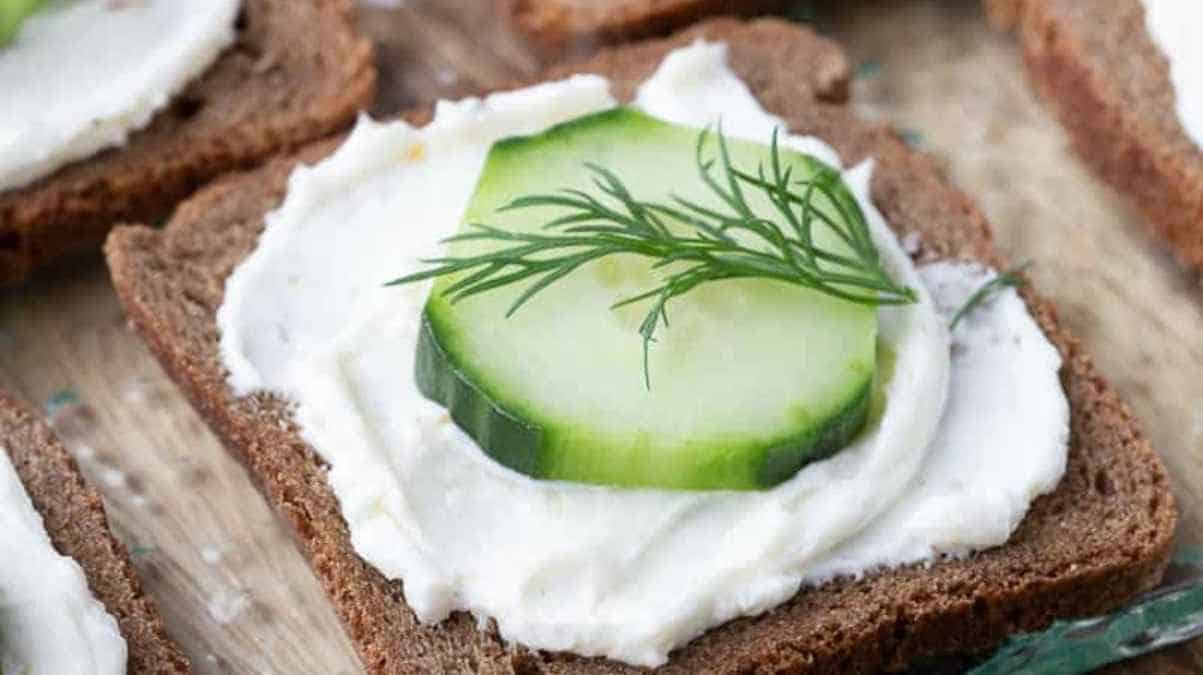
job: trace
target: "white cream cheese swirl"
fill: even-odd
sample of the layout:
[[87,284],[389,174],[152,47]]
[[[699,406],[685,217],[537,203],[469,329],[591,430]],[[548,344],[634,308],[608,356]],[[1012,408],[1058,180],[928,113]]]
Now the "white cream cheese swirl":
[[[531,480],[495,464],[416,388],[412,374],[419,318],[429,286],[382,288],[383,282],[420,267],[418,260],[438,253],[439,240],[455,231],[492,142],[614,106],[605,79],[581,76],[520,91],[441,105],[427,128],[363,120],[342,147],[322,164],[294,172],[284,204],[272,214],[255,252],[230,277],[218,316],[222,355],[237,393],[270,391],[293,401],[302,435],[330,464],[328,479],[339,500],[357,553],[389,577],[403,579],[407,602],[423,622],[438,622],[455,609],[496,620],[503,637],[537,648],[603,656],[652,667],[699,633],[738,616],[760,613],[790,598],[805,583],[1004,543],[1034,495],[1052,488],[1064,467],[1068,412],[1057,376],[1060,359],[1012,292],[976,313],[951,360],[946,306],[961,301],[988,273],[965,264],[917,271],[869,199],[870,161],[844,171],[892,276],[920,291],[917,305],[879,310],[881,343],[895,354],[884,413],[851,446],[770,491],[741,493],[626,490]],[[636,105],[656,117],[701,127],[721,117],[726,133],[763,142],[781,121],[767,113],[727,66],[724,45],[700,43],[672,53],[640,90]],[[820,139],[790,136],[783,142],[840,167],[839,156]]]

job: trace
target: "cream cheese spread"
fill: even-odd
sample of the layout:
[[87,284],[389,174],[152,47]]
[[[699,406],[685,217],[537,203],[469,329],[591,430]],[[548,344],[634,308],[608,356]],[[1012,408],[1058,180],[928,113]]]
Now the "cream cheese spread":
[[1195,0],[1143,0],[1147,28],[1154,41],[1170,64],[1170,77],[1174,89],[1177,115],[1183,128],[1199,147],[1203,147],[1203,42],[1199,39],[1197,31],[1203,23],[1203,4]]
[[[879,310],[881,342],[894,355],[884,411],[852,445],[773,489],[760,492],[686,492],[618,489],[532,480],[491,462],[438,405],[419,394],[412,373],[420,313],[430,286],[382,287],[383,282],[419,268],[457,228],[491,144],[502,137],[529,133],[615,105],[604,78],[582,76],[487,98],[441,103],[427,128],[362,119],[343,147],[319,165],[294,172],[283,205],[270,215],[256,251],[233,272],[218,316],[223,361],[238,394],[270,391],[293,402],[301,433],[330,465],[328,480],[339,499],[357,553],[389,577],[403,579],[407,602],[423,622],[437,622],[456,609],[496,621],[503,637],[537,648],[603,656],[649,667],[663,663],[671,650],[724,621],[769,610],[806,585],[882,567],[959,554],[1004,543],[1035,495],[1051,490],[1065,468],[1069,410],[1058,377],[1060,359],[1013,291],[1004,292],[969,318],[951,338],[946,328],[950,314],[991,273],[971,264],[941,263],[916,270],[869,198],[871,161],[843,171],[892,276],[920,291],[917,305]],[[727,66],[725,45],[700,43],[671,53],[639,91],[636,105],[655,117],[700,127],[722,118],[725,133],[765,142],[780,120],[768,114]],[[782,141],[840,167],[839,155],[818,138],[788,136]]]
[[204,72],[235,39],[234,24],[241,0],[139,0],[125,3],[112,0],[74,0],[53,2],[26,20],[14,41],[0,50],[0,190],[20,188],[48,175],[67,164],[91,156],[104,149],[124,145],[130,133],[144,127],[186,84]]
[[28,675],[122,675],[126,672],[127,646],[114,619],[91,594],[82,570],[75,561],[56,552],[44,528],[42,519],[33,506],[4,448],[0,447],[0,546],[0,648],[0,672]]

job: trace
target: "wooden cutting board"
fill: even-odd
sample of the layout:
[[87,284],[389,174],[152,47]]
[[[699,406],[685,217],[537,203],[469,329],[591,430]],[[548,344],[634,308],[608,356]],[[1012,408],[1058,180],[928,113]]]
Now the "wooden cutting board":
[[[1183,515],[1178,539],[1185,544],[1203,544],[1203,291],[1196,277],[1182,272],[1147,234],[1138,219],[1069,154],[1065,135],[1028,89],[1013,39],[990,31],[975,0],[828,3],[810,13],[818,26],[845,44],[857,68],[853,104],[863,116],[895,123],[912,143],[942,159],[954,181],[976,197],[993,223],[999,246],[1015,260],[1033,260],[1031,274],[1131,405],[1169,466]],[[42,407],[105,496],[111,519],[199,673],[358,673],[357,659],[312,575],[239,465],[229,458],[129,329],[98,259],[93,259],[26,287],[0,294],[0,384]],[[536,73],[536,64],[490,14],[491,3],[475,0],[407,0],[390,9],[378,0],[361,8],[360,26],[379,43],[381,93],[374,112],[386,114],[441,97],[459,97]],[[1197,642],[1108,671],[1135,674],[1203,672],[1203,644]]]

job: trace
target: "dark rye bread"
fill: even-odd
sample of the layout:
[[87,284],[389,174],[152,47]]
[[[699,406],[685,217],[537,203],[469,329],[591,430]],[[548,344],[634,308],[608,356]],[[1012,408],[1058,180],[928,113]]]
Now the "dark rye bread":
[[21,281],[37,268],[73,252],[98,247],[111,225],[119,221],[154,222],[168,215],[176,203],[207,180],[232,169],[249,167],[278,151],[293,148],[345,126],[374,95],[375,75],[372,46],[353,32],[351,0],[245,0],[237,25],[237,41],[197,80],[192,83],[144,129],[133,134],[128,144],[70,165],[24,188],[0,192],[0,285]]
[[[920,656],[979,650],[997,643],[1010,633],[1043,627],[1055,618],[1106,612],[1156,584],[1167,562],[1177,513],[1162,464],[1113,390],[1100,377],[1076,340],[1060,327],[1051,305],[1025,290],[1030,309],[1065,358],[1062,378],[1072,404],[1072,442],[1067,473],[1055,493],[1037,500],[1008,545],[961,560],[878,572],[804,591],[774,611],[718,627],[674,653],[664,673],[853,672],[898,668]],[[495,629],[480,631],[472,618],[460,612],[438,626],[421,626],[405,604],[401,583],[389,581],[354,554],[337,501],[326,481],[324,463],[298,434],[286,404],[269,396],[235,399],[225,382],[214,316],[222,300],[224,279],[254,247],[266,212],[280,203],[288,174],[298,161],[311,163],[331,152],[337,141],[327,141],[253,172],[223,178],[184,204],[162,232],[141,226],[119,227],[105,247],[115,286],[132,322],[165,367],[249,471],[275,509],[289,523],[370,673],[630,673],[639,670],[611,661],[532,651],[500,641]],[[669,39],[608,49],[586,64],[552,70],[549,79],[575,71],[600,73],[612,79],[618,96],[627,98],[669,50],[703,36],[728,42],[733,66],[769,110],[781,114],[795,132],[816,134],[830,141],[847,161],[876,157],[873,198],[899,234],[918,233],[922,242],[921,259],[967,258],[1002,267],[983,216],[966,196],[948,185],[933,160],[911,150],[886,128],[857,121],[845,107],[816,102],[816,84],[830,78],[813,70],[845,62],[836,46],[806,29],[773,19],[746,23],[726,19],[703,23]]]
[[544,59],[570,58],[593,53],[598,47],[648,36],[661,35],[707,16],[724,15],[751,15],[783,9],[790,0],[495,0],[501,12],[507,16],[512,26],[525,35]]
[[45,423],[38,418],[22,403],[0,391],[0,448],[6,450],[57,551],[76,560],[83,570],[92,593],[115,619],[128,646],[128,673],[191,673],[188,659],[168,636],[156,606],[144,592],[124,547],[111,533],[100,494],[85,482],[75,462]]
[[1072,0],[987,0],[987,10],[1000,26],[1017,28],[1030,77],[1065,125],[1076,150],[1097,173],[1136,205],[1153,231],[1167,241],[1183,265],[1203,272],[1203,152],[1185,132],[1175,112],[1175,94],[1169,76],[1169,65],[1147,31],[1141,0],[1111,0],[1101,3]]

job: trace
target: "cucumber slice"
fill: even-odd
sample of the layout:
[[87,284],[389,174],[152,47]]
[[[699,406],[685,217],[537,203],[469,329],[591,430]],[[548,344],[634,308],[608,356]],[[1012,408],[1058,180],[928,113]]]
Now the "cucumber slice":
[[46,0],[0,0],[0,47],[4,46],[15,37],[23,21],[43,4]]
[[[847,444],[865,424],[876,367],[876,310],[776,281],[730,280],[701,286],[669,303],[671,326],[660,331],[650,351],[651,389],[644,386],[639,326],[647,305],[611,309],[612,303],[657,285],[649,259],[618,255],[587,265],[542,291],[508,320],[504,313],[526,284],[496,289],[453,303],[441,292],[459,276],[437,279],[425,309],[416,365],[416,381],[424,394],[447,407],[453,419],[496,461],[531,477],[614,486],[689,489],[760,489],[785,481],[808,462],[827,456]],[[553,209],[498,212],[498,208],[519,196],[571,187],[592,189],[584,161],[605,165],[623,179],[639,198],[662,201],[674,193],[711,207],[719,207],[698,176],[693,156],[698,130],[666,123],[622,107],[557,126],[540,135],[503,140],[492,148],[464,220],[531,232],[558,215]],[[767,146],[728,140],[734,163],[750,168],[768,159]],[[458,241],[449,245],[449,256],[473,255],[497,246],[496,242]],[[814,160],[783,149],[782,158],[800,178],[814,172]],[[838,247],[834,235],[819,227],[814,232],[824,246]]]

